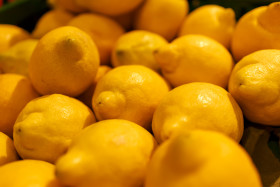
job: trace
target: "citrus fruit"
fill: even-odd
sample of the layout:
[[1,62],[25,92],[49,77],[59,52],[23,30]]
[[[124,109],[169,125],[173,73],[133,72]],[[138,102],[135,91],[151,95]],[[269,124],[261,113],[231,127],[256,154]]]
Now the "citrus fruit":
[[205,5],[197,8],[186,17],[180,29],[179,36],[190,34],[199,34],[207,36],[216,40],[222,44],[229,49],[231,40],[235,26],[235,14],[232,8],[225,8],[221,6],[217,5]]
[[122,0],[121,2],[118,0],[104,0],[100,1],[84,0],[76,0],[76,3],[82,7],[86,8],[93,12],[97,12],[106,15],[118,15],[126,13],[131,11],[139,6],[144,0]]
[[16,151],[14,147],[13,141],[10,137],[5,134],[1,132],[0,133],[0,166],[4,165],[10,162],[12,162],[18,160],[17,152]]
[[280,50],[265,49],[267,50],[263,50],[257,51],[246,56],[239,61],[234,68],[230,78],[229,85],[229,91],[236,100],[242,109],[246,118],[253,122],[268,125],[280,126],[280,118],[279,114],[280,106],[279,89],[280,85],[279,81],[280,77]]
[[20,113],[15,123],[13,137],[16,150],[23,159],[35,159],[47,161],[54,164],[58,157],[65,153],[73,138],[85,127],[95,122],[95,118],[90,109],[81,102],[76,99],[59,94],[53,94],[51,95],[43,96],[29,102]]
[[280,28],[279,24],[280,18],[280,2],[275,2],[267,6],[262,6],[254,9],[248,12],[239,19],[236,26],[232,39],[231,47],[232,53],[236,61],[238,61],[245,56],[255,51],[265,49],[280,49]]
[[32,86],[32,85],[29,79],[24,76],[15,74],[0,74],[0,112],[1,116],[0,121],[0,131],[3,132],[9,136],[12,137],[14,124],[19,114],[28,102],[34,99],[39,96]]
[[138,65],[129,65],[125,66],[120,66],[112,70],[103,76],[99,81],[96,86],[92,101],[92,106],[98,120],[113,119],[125,119],[134,122],[147,129],[150,129],[151,122],[154,111],[162,98],[166,95],[169,90],[169,86],[161,76],[152,70],[144,66]]
[[55,177],[54,172],[54,165],[51,164],[47,162],[36,160],[19,160],[21,161],[16,161],[5,165],[1,167],[0,168],[0,186],[13,187],[36,187],[49,187],[47,186],[54,187],[62,187],[58,181]]
[[158,147],[153,155],[149,164],[145,183],[145,187],[153,187],[157,186],[164,187],[184,187],[188,186],[195,187],[247,187],[262,187],[260,176],[249,155],[241,146],[226,136],[220,133],[212,131],[195,130],[193,131],[183,131],[175,135]]
[[95,43],[98,49],[100,57],[100,61],[102,65],[106,65],[110,64],[110,59],[112,50],[115,43],[120,36],[125,32],[121,25],[117,23],[117,22],[110,18],[102,15],[91,13],[85,13],[77,16],[73,19],[70,21],[68,25],[76,27],[83,30],[84,31],[90,36]]
[[139,30],[135,30],[126,33],[121,36],[117,41],[113,50],[112,57],[112,64],[114,67],[124,65],[142,65],[150,68],[156,71],[160,70],[159,66],[155,59],[154,55],[154,51],[158,50],[162,46],[167,44],[167,42],[164,38],[157,34],[147,31]]
[[79,13],[87,11],[87,10],[83,8],[78,5],[77,6],[76,0],[48,0],[48,3],[55,9],[61,9],[74,13]]
[[98,122],[84,129],[75,139],[71,145],[68,152],[60,158],[56,164],[56,175],[63,185],[90,187],[94,186],[119,187],[139,187],[143,185],[147,165],[150,159],[152,153],[155,148],[156,143],[152,135],[142,127],[132,122],[124,120],[112,119],[114,120],[106,120]]
[[234,64],[231,55],[227,49],[221,44],[215,40],[203,35],[187,35],[178,38],[168,45],[163,46],[159,50],[155,52],[155,57],[161,68],[164,77],[175,87],[184,84],[192,82],[206,82],[215,84],[225,88],[227,87],[229,77],[232,70]]
[[175,132],[184,129],[190,130],[197,129],[201,129],[218,131],[223,133],[234,139],[235,141],[239,142],[243,133],[243,117],[241,109],[231,95],[225,90],[219,86],[208,83],[202,83],[196,82],[183,85],[173,89],[164,97],[156,109],[153,117],[152,128],[156,139],[159,143],[164,141],[170,137]]
[[32,54],[38,42],[38,40],[34,39],[29,39],[18,42],[14,45],[5,51],[1,53],[0,54],[0,70],[4,73],[9,73],[20,74],[26,76],[28,76],[28,65]]
[[28,39],[30,38],[30,34],[28,32],[21,28],[17,26],[8,24],[0,24],[0,41],[1,43],[0,48],[0,52],[4,51],[11,47],[13,45],[22,40]]
[[173,39],[176,35],[184,19],[188,12],[189,7],[188,5],[188,1],[182,0],[146,0],[136,13],[134,24],[134,28],[140,30],[145,30],[153,32],[162,36],[169,41]]
[[37,91],[43,95],[58,93],[71,96],[78,96],[87,89],[95,78],[99,64],[99,57],[97,49],[94,43],[91,39],[90,36],[83,31],[77,28],[69,26],[60,27],[49,32],[40,39],[31,57],[29,65],[29,73],[32,83]]
[[67,25],[68,23],[68,22],[75,16],[70,13],[62,9],[53,9],[43,14],[37,22],[33,31],[32,32],[32,36],[35,38],[40,38],[50,31],[59,27]]

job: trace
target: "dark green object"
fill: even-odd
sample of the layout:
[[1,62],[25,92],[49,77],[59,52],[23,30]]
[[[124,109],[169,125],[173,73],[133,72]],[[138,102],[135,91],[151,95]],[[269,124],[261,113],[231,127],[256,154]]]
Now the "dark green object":
[[11,24],[19,26],[29,31],[32,31],[35,25],[38,20],[45,12],[49,10],[49,8],[45,0],[19,0],[12,3],[6,4],[4,6],[0,8],[0,23],[3,24]]
[[191,11],[198,7],[208,4],[214,4],[222,6],[226,8],[232,8],[235,12],[237,20],[238,19],[247,12],[257,7],[264,6],[266,6],[273,2],[278,2],[274,0],[188,0],[190,7],[190,9]]

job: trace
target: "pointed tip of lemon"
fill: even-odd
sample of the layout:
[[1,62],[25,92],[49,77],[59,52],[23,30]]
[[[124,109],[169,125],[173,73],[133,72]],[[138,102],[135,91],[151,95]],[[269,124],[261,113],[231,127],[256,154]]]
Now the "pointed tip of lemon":
[[124,95],[118,92],[108,91],[102,91],[98,96],[93,98],[93,108],[97,117],[99,120],[108,119],[118,118],[121,114],[123,110],[125,107],[125,99]]
[[259,22],[262,26],[264,28],[270,32],[275,33],[280,33],[280,24],[279,26],[280,18],[280,2],[275,2],[273,3],[272,3],[268,6],[267,7],[266,11],[263,12],[259,17]]
[[180,56],[180,54],[177,49],[177,47],[171,44],[167,45],[166,45],[159,49],[154,51],[154,55],[157,62],[160,66],[163,71],[168,72],[173,72],[176,68],[178,64],[178,60]]

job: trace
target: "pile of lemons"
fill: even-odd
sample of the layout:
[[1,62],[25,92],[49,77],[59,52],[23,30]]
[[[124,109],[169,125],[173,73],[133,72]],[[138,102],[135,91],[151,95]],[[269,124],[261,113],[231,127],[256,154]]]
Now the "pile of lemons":
[[13,25],[0,24],[0,187],[7,187],[155,187],[261,187],[262,183],[258,172],[248,153],[238,144],[242,137],[244,128],[244,117],[253,122],[263,125],[280,126],[280,2],[275,2],[252,10],[236,21],[234,10],[216,5],[204,5],[189,13],[188,0],[176,0],[50,0],[50,4],[53,8],[41,17],[32,33]]

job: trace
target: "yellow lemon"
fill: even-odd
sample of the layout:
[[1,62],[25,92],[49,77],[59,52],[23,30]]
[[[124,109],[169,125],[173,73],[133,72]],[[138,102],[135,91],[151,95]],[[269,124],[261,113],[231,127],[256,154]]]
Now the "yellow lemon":
[[265,49],[280,49],[280,28],[279,24],[280,20],[280,2],[274,2],[268,6],[264,6],[256,8],[247,13],[240,18],[236,26],[232,39],[231,49],[234,57],[237,62],[243,57],[255,51]]
[[174,136],[159,146],[153,155],[149,164],[145,183],[145,187],[210,187],[262,187],[260,176],[249,155],[241,146],[229,138],[217,132],[209,131],[196,130],[192,131],[184,131]]
[[139,187],[143,186],[147,165],[150,159],[152,153],[156,146],[156,142],[151,134],[143,128],[132,122],[124,120],[113,119],[101,121],[86,128],[77,136],[70,147],[68,152],[60,158],[56,164],[56,174],[61,183],[68,186],[94,187]]
[[227,91],[220,87],[209,83],[201,83],[197,82],[195,83],[191,83],[180,86],[170,91],[162,100],[158,106],[153,116],[152,127],[155,137],[158,142],[162,142],[169,138],[174,132],[184,129],[190,130],[197,129],[202,129],[218,131],[223,133],[234,139],[235,141],[239,142],[243,133],[243,117],[242,112],[238,105],[231,95]]
[[152,70],[144,66],[138,65],[130,65],[126,66],[122,66],[115,68],[102,77],[97,84],[93,97],[92,102],[93,109],[98,120],[113,119],[125,119],[136,123],[144,128],[149,129],[151,124],[153,114],[161,99],[166,95],[169,90],[169,86],[161,76]]
[[179,36],[190,34],[199,34],[207,36],[212,38],[216,40],[222,44],[229,49],[231,40],[235,26],[235,14],[232,8],[225,8],[218,5],[205,5],[196,9],[187,16],[184,21],[180,29]]
[[77,6],[76,0],[47,0],[48,4],[49,4],[56,9],[56,8],[63,9],[70,12],[77,13],[85,12],[87,10],[83,8],[78,5]]
[[76,0],[76,3],[81,6],[94,12],[96,12],[107,15],[118,15],[126,13],[131,11],[139,6],[144,0],[121,0],[123,1],[115,0],[104,0],[100,1],[86,0]]
[[184,84],[192,82],[207,82],[215,84],[225,88],[227,87],[229,77],[232,70],[234,64],[231,55],[227,49],[222,45],[218,42],[208,37],[201,35],[187,35],[178,38],[168,45],[166,45],[161,48],[155,53],[155,57],[160,66],[162,70],[163,76],[175,87]]
[[110,16],[111,18],[117,22],[127,31],[132,30],[133,28],[133,24],[136,11],[134,9],[133,11],[123,14],[115,16]]
[[14,45],[5,51],[1,53],[0,54],[0,70],[4,73],[9,73],[20,74],[26,76],[28,76],[28,65],[32,54],[38,42],[38,40],[34,39],[29,39],[18,42]]
[[40,187],[62,187],[56,178],[54,174],[54,165],[51,164],[43,161],[35,160],[20,160],[22,161],[18,161],[7,164],[1,167],[0,168],[0,186],[5,187]]
[[164,38],[157,34],[151,32],[139,30],[133,30],[135,31],[128,32],[120,37],[117,41],[113,50],[112,57],[112,64],[114,67],[122,65],[142,65],[152,69],[156,71],[160,71],[160,68],[154,57],[154,52],[164,45],[168,43]]
[[38,21],[33,31],[32,32],[32,36],[35,38],[40,38],[50,31],[59,27],[67,25],[68,23],[68,22],[75,16],[70,13],[62,9],[52,9],[44,14]]
[[120,36],[125,32],[123,28],[117,22],[110,18],[98,14],[90,13],[85,13],[77,16],[73,19],[70,21],[68,25],[76,27],[83,30],[84,31],[88,34],[89,34],[92,39],[95,43],[98,49],[100,57],[100,61],[102,65],[106,65],[110,64],[110,59],[112,50],[115,43]]
[[176,35],[184,19],[188,12],[189,7],[188,5],[188,1],[184,0],[146,0],[143,5],[139,9],[135,17],[134,25],[135,29],[151,31],[162,36],[168,40],[172,40]]
[[0,48],[0,52],[4,51],[11,47],[13,45],[22,40],[24,40],[30,38],[30,36],[28,32],[23,29],[19,27],[14,25],[4,24],[0,24],[0,41],[1,43]]
[[246,56],[239,61],[234,68],[230,78],[229,85],[229,91],[239,104],[247,119],[254,122],[263,124],[268,125],[280,126],[280,118],[279,114],[280,106],[280,95],[279,91],[280,83],[279,81],[280,77],[280,50],[268,50],[263,50],[257,51]]
[[57,93],[73,96],[78,96],[87,89],[95,78],[99,64],[99,57],[97,49],[94,43],[88,34],[77,28],[69,26],[65,26],[53,30],[40,39],[31,57],[29,65],[29,76],[36,90],[43,95]]
[[18,115],[28,102],[34,99],[39,96],[32,86],[32,85],[29,79],[24,76],[15,74],[1,74],[0,77],[0,131],[3,132],[9,136],[12,137],[13,131],[13,127]]
[[94,91],[98,81],[107,73],[113,68],[110,67],[105,65],[101,65],[98,69],[97,74],[91,86],[83,93],[77,97],[77,98],[89,107],[91,108],[92,106],[92,99]]
[[17,152],[16,151],[14,147],[13,141],[10,137],[5,134],[1,132],[0,133],[0,166],[4,165],[10,162],[12,162],[18,160]]
[[35,159],[47,161],[53,163],[57,160],[58,157],[65,153],[73,138],[85,127],[95,122],[95,117],[89,108],[79,101],[70,97],[58,94],[54,94],[52,95],[44,96],[37,99],[33,100],[26,105],[19,115],[15,123],[13,136],[15,147],[20,156],[25,159]]

